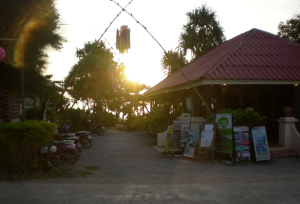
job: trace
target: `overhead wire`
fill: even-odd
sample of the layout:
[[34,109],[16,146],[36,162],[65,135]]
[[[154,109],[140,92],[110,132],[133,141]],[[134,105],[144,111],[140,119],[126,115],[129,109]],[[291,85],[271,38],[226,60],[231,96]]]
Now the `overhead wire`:
[[[48,119],[51,115],[56,107],[58,103],[59,102],[66,91],[70,83],[71,83],[78,72],[83,66],[87,58],[87,56],[80,64],[78,68],[75,72],[73,77],[65,84],[65,87],[62,93],[52,108],[47,118]],[[115,17],[112,22],[111,21],[108,27],[107,27],[103,33],[96,42],[90,51],[87,55],[88,56],[89,56],[98,44],[101,39],[103,36],[108,30],[113,23],[119,16],[124,10],[127,6],[131,4],[133,0],[131,0]]]
[[110,0],[120,7],[124,11],[134,19],[138,24],[142,26],[145,30],[156,42],[162,49],[168,58],[169,58],[173,61],[177,68],[183,76],[186,79],[200,99],[204,104],[212,119],[217,128],[218,131],[225,145],[226,149],[227,149],[233,163],[234,166],[235,162],[231,153],[224,138],[218,125],[212,114],[205,101],[193,84],[182,71],[180,67],[176,62],[168,53],[152,34],[148,31],[146,27],[139,22],[133,15],[129,13],[126,9],[119,5],[120,4],[114,1],[115,0]]

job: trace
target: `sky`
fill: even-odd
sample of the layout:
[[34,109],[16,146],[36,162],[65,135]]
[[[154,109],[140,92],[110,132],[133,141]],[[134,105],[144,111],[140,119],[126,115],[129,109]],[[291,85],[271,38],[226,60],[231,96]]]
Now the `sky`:
[[[59,33],[68,41],[63,45],[64,47],[61,51],[48,50],[49,62],[48,68],[46,74],[53,75],[53,80],[63,80],[67,75],[70,69],[78,60],[75,56],[76,48],[82,48],[85,42],[97,40],[105,32],[101,40],[104,40],[108,47],[113,46],[116,54],[114,60],[122,62],[126,65],[126,73],[130,79],[137,80],[141,83],[151,87],[162,81],[165,77],[161,71],[161,59],[164,53],[162,49],[146,31],[129,15],[125,12],[122,12],[105,33],[106,29],[121,10],[113,1],[107,0],[56,0],[55,3],[60,15],[62,25]],[[179,38],[182,28],[187,22],[186,12],[192,11],[203,4],[205,4],[217,13],[217,19],[224,30],[226,39],[229,40],[236,36],[255,28],[274,34],[278,32],[277,26],[281,21],[285,21],[292,18],[295,14],[300,12],[300,0],[211,0],[207,1],[191,0],[133,0],[126,10],[134,16],[156,39],[166,51],[177,48]],[[116,30],[123,25],[128,25],[131,31],[131,48],[128,52],[122,55],[116,50],[114,45],[116,41]],[[130,0],[114,0],[122,6],[126,6]]]

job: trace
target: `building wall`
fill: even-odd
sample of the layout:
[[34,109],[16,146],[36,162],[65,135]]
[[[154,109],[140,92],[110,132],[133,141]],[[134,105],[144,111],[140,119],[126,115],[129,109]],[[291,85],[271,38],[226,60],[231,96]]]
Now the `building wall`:
[[0,92],[0,99],[1,97],[0,104],[0,122],[16,122],[20,121],[20,116],[19,101],[17,95],[9,92],[7,87],[1,87]]

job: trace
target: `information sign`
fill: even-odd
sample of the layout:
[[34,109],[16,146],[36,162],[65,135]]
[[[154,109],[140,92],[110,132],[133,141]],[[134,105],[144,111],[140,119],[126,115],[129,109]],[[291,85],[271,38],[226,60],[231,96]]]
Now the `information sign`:
[[266,131],[264,126],[259,126],[261,127],[256,127],[252,128],[253,142],[255,151],[256,161],[266,160],[270,160],[270,155],[269,151],[267,138]]
[[177,120],[174,120],[173,123],[173,151],[183,151],[183,148],[181,146],[181,121]]
[[233,126],[234,136],[234,143],[235,157],[236,161],[245,162],[250,162],[251,160],[250,148],[249,133],[249,127],[247,126],[235,126],[234,128]]
[[[216,121],[218,124],[221,132],[224,138],[228,148],[231,153],[233,152],[233,148],[232,133],[232,114],[230,113],[224,113],[222,114],[216,114]],[[228,151],[225,144],[224,143],[224,142],[221,138],[221,147],[220,151],[223,153],[228,153]]]
[[191,123],[191,114],[189,113],[184,113],[182,114],[181,129],[181,147],[184,148],[188,139],[188,131],[190,131]]
[[194,156],[196,146],[198,137],[198,132],[194,131],[187,131],[187,139],[186,144],[184,149],[184,153],[183,156],[189,157],[193,158]]

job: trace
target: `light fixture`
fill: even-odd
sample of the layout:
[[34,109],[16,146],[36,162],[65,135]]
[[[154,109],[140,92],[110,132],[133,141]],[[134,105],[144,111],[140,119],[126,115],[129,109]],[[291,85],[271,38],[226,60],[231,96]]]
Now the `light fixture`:
[[298,84],[294,84],[294,87],[298,87]]
[[221,84],[221,87],[224,88],[228,85],[225,84]]

